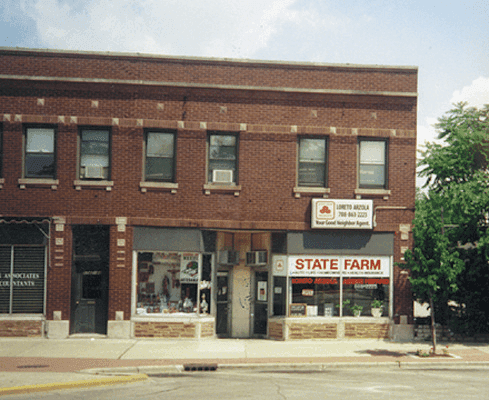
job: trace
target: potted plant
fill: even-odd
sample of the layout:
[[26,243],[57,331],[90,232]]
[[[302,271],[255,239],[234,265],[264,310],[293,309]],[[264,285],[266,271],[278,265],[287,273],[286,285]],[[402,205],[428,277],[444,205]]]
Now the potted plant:
[[378,318],[382,316],[383,308],[383,301],[381,300],[375,299],[377,300],[373,300],[371,304],[371,313],[373,317]]
[[354,316],[359,317],[360,317],[361,313],[363,309],[363,306],[359,305],[352,305],[354,306],[350,306],[350,310],[351,310]]
[[[359,305],[355,305],[351,306],[350,304],[350,300],[348,299],[343,301],[343,306],[344,310],[346,308],[350,309],[350,310],[354,316],[359,317],[363,309],[363,306]],[[339,307],[339,305],[336,306]]]

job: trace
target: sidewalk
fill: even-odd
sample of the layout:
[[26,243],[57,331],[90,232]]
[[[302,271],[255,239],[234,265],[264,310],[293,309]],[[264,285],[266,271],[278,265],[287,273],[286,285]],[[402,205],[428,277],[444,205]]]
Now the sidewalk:
[[[418,357],[414,354],[419,348],[429,352],[430,343],[396,342],[379,340],[289,341],[283,342],[268,340],[244,339],[188,340],[130,339],[124,340],[82,337],[57,340],[26,338],[0,338],[0,395],[7,393],[5,388],[20,387],[31,385],[47,385],[42,389],[53,390],[61,387],[63,382],[73,388],[82,380],[81,386],[122,383],[126,381],[146,379],[145,374],[160,373],[164,371],[182,371],[185,366],[205,369],[209,367],[226,368],[298,368],[321,369],[346,366],[350,367],[395,366],[403,368],[489,366],[489,344],[450,344],[448,350],[451,356]],[[440,344],[437,349],[440,355],[445,345]]]

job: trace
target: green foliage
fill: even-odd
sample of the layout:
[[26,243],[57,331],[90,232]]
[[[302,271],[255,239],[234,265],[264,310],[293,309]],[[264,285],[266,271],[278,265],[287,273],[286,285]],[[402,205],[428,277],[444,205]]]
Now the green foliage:
[[434,143],[427,144],[426,149],[422,154],[422,158],[419,164],[422,168],[420,176],[427,178],[426,186],[437,191],[442,190],[447,184],[471,181],[475,172],[486,168],[489,154],[488,129],[489,106],[479,109],[466,106],[466,103],[457,103],[454,108],[441,118],[435,126],[439,132],[438,139],[445,139],[446,145]]
[[[489,106],[479,109],[469,108],[463,103],[459,103],[442,118],[436,126],[439,133],[439,138],[445,140],[445,144],[428,144],[419,165],[422,169],[420,175],[427,178],[426,184],[427,194],[418,194],[416,202],[416,212],[413,229],[414,243],[413,251],[405,253],[406,266],[412,270],[410,279],[415,297],[423,302],[433,300],[437,314],[443,322],[450,321],[457,331],[469,334],[480,332],[489,332],[489,296],[487,289],[489,285],[489,231],[488,226],[489,204],[489,181],[487,168],[489,157]],[[449,309],[448,304],[451,299],[458,305]]]

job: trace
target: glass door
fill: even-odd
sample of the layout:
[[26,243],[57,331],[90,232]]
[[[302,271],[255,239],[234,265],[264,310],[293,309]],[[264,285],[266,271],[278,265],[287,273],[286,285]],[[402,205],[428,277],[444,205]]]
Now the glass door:
[[255,285],[254,308],[253,334],[263,336],[267,335],[268,309],[268,271],[255,271]]
[[216,310],[216,334],[220,337],[228,337],[229,335],[230,304],[229,285],[229,271],[218,271],[217,274],[217,287]]

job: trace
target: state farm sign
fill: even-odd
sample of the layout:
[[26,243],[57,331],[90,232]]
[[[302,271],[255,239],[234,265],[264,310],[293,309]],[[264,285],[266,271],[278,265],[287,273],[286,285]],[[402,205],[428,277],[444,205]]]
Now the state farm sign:
[[311,228],[334,229],[373,229],[372,221],[373,211],[373,200],[346,200],[312,199],[311,224]]
[[344,276],[381,277],[389,277],[390,264],[390,260],[389,256],[331,256],[327,255],[319,256],[316,255],[312,256],[288,256],[288,270],[289,276]]

